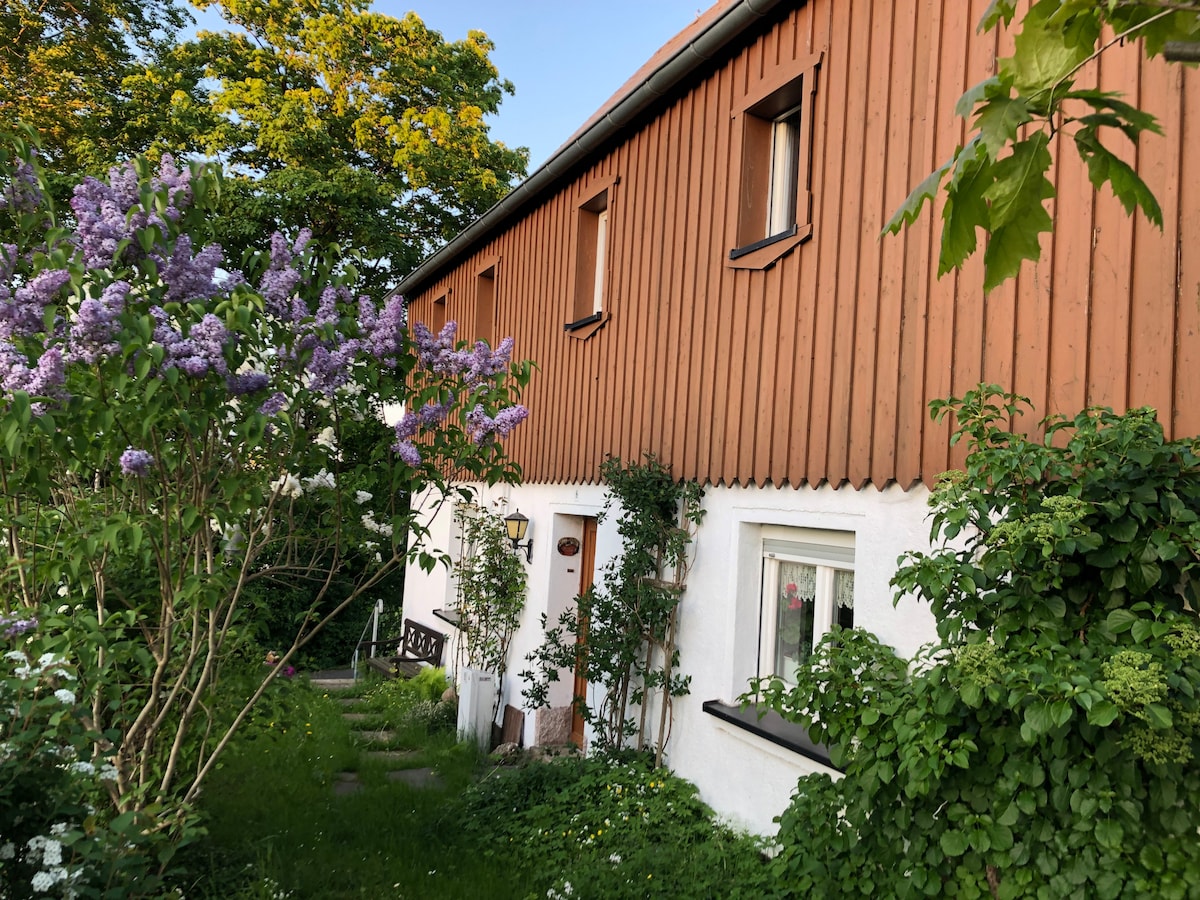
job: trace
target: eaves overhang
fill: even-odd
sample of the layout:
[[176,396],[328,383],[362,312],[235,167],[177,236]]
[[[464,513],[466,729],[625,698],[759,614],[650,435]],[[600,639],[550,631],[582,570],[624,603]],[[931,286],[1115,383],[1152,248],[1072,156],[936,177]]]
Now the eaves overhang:
[[475,245],[566,180],[581,162],[628,127],[652,106],[675,91],[680,84],[753,27],[757,25],[786,0],[725,0],[714,5],[661,49],[569,139],[534,172],[443,247],[433,253],[399,282],[394,292],[409,296],[419,293],[424,286],[469,253]]

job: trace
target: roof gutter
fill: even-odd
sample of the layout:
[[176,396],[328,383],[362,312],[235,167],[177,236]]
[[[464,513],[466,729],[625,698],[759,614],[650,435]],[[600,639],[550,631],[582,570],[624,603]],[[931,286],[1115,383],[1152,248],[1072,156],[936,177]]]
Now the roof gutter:
[[615,104],[593,124],[554,153],[539,168],[451,241],[428,257],[398,284],[395,293],[413,294],[497,225],[515,214],[566,175],[590,154],[637,118],[657,101],[668,94],[684,79],[718,54],[733,40],[765,17],[784,0],[741,0],[694,37]]

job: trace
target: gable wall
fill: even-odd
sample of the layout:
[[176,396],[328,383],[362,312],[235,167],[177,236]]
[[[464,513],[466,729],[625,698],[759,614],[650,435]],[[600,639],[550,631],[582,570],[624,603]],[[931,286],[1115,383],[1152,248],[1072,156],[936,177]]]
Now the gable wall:
[[[1195,72],[1160,62],[1142,63],[1136,47],[1108,54],[1086,74],[1158,114],[1166,134],[1128,153],[1164,206],[1164,230],[1127,216],[1109,194],[1094,194],[1074,154],[1056,171],[1058,234],[1042,237],[1043,261],[984,298],[980,258],[938,281],[931,215],[898,237],[878,238],[882,225],[914,185],[948,156],[964,132],[952,109],[963,90],[991,74],[1002,44],[974,32],[988,0],[810,0],[742,48],[620,145],[606,150],[573,181],[410,298],[414,318],[429,322],[432,298],[447,294],[447,316],[460,322],[460,337],[474,337],[474,274],[495,257],[496,336],[514,335],[517,353],[540,365],[525,396],[531,418],[507,440],[527,482],[592,482],[606,454],[632,459],[649,450],[671,464],[677,476],[724,484],[926,483],[953,463],[947,429],[928,421],[928,400],[965,391],[983,379],[1031,396],[1040,414],[1091,405],[1155,406],[1170,434],[1200,433],[1200,253],[1187,251],[1200,245],[1200,156],[1184,149],[1198,145],[1200,86]],[[732,240],[730,174],[738,163],[730,112],[764,80],[816,52],[823,52],[814,111],[813,236],[766,271],[734,270],[724,265]],[[606,325],[585,341],[564,334],[575,286],[575,212],[595,184],[614,175],[621,181],[609,191],[609,283]]]

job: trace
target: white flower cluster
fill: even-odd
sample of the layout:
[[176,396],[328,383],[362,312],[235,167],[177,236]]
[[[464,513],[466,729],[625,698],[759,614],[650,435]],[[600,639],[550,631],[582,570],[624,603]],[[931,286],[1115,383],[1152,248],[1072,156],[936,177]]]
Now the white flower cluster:
[[[62,897],[76,897],[75,891],[69,886],[80,876],[82,870],[78,868],[72,871],[63,865],[62,843],[51,836],[38,835],[32,838],[26,843],[27,849],[24,862],[40,868],[32,877],[30,885],[34,892],[45,893],[56,885],[63,885]],[[51,835],[62,836],[68,828],[63,822],[52,826]]]
[[303,488],[299,479],[294,475],[290,473],[284,473],[270,485],[272,492],[284,497],[291,498],[300,498],[303,494]]
[[362,525],[368,530],[386,537],[391,537],[393,533],[393,529],[391,524],[378,522],[374,517],[373,513],[368,512],[361,517]]
[[64,658],[51,653],[42,654],[36,662],[30,662],[22,651],[15,650],[6,652],[4,659],[17,663],[13,670],[15,675],[22,680],[30,680],[48,676],[74,681],[76,677],[65,666],[67,662]]
[[333,490],[336,486],[336,481],[333,474],[323,468],[314,475],[304,479],[303,485],[306,490],[311,491],[318,489],[326,489]]

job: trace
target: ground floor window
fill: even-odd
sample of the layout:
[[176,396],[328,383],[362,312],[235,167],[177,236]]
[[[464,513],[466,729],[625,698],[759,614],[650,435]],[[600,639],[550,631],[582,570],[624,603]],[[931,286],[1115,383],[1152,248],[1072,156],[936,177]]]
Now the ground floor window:
[[834,626],[854,627],[854,540],[853,533],[796,529],[772,529],[764,532],[762,563],[762,592],[760,610],[760,648],[758,674],[762,676],[777,675],[788,682],[793,682],[796,667],[807,659],[816,643]]

